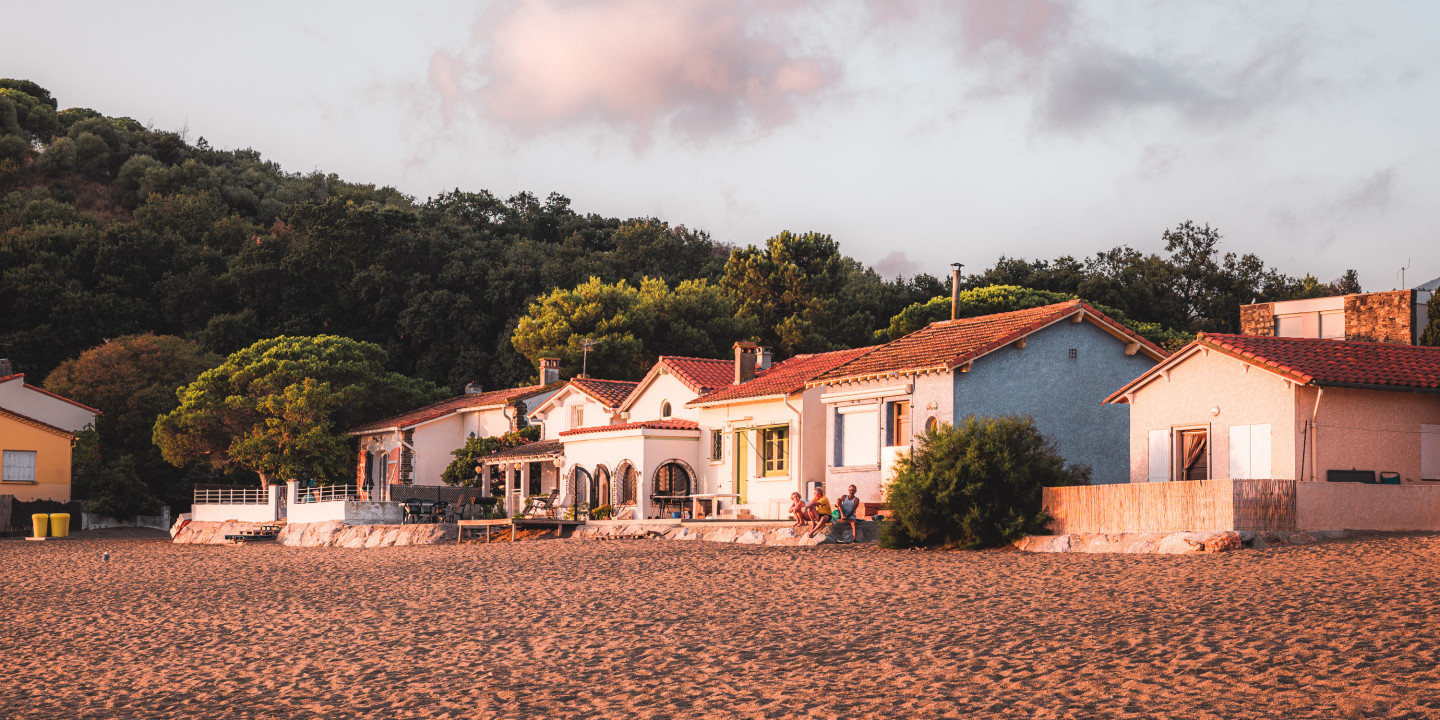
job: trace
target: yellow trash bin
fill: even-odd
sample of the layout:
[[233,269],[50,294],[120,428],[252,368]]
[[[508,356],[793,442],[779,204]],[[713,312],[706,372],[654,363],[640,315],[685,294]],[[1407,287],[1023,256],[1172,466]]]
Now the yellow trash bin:
[[32,514],[32,523],[34,530],[34,537],[47,537],[48,522],[49,514]]
[[49,515],[51,536],[58,538],[68,537],[70,515],[66,513],[53,513]]

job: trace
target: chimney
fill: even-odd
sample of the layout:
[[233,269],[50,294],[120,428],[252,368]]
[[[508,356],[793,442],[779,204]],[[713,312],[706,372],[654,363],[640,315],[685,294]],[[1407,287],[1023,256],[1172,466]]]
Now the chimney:
[[950,319],[953,320],[957,319],[958,301],[958,297],[961,272],[963,265],[962,263],[952,263],[952,302]]
[[772,348],[760,346],[758,349],[757,371],[768,369],[772,364]]
[[540,358],[539,362],[540,376],[540,381],[542,385],[547,385],[559,381],[560,377],[559,365],[561,361],[557,358]]
[[5,377],[14,374],[11,361],[7,358],[0,358],[0,377]]
[[735,358],[735,376],[733,384],[737,385],[754,378],[756,369],[758,347],[756,343],[747,341],[739,341],[734,344]]

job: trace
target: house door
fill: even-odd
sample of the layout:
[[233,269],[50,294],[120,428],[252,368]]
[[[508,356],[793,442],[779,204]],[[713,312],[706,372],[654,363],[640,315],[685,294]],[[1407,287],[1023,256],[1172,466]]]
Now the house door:
[[1210,478],[1208,462],[1209,454],[1207,430],[1183,430],[1178,433],[1181,452],[1179,458],[1181,465],[1177,475],[1185,480],[1204,480]]
[[737,504],[746,504],[748,500],[748,465],[749,453],[746,447],[745,437],[748,433],[744,431],[735,431],[735,450],[734,454],[736,470],[735,485],[735,491],[739,496]]

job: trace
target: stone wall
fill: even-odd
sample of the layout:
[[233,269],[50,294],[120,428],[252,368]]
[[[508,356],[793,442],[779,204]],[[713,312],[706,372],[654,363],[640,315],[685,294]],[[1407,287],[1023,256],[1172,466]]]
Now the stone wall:
[[1413,290],[1397,290],[1393,291],[1350,295],[1345,296],[1345,332],[1346,340],[1403,344],[1414,344],[1416,337],[1413,319]]
[[[412,545],[430,545],[457,541],[457,525],[435,524],[391,525],[347,525],[340,521],[284,524],[275,543],[295,547],[322,547],[367,548]],[[179,544],[232,544],[225,536],[261,528],[260,523],[192,521],[186,524],[173,538],[173,542]]]
[[1240,306],[1240,331],[1241,335],[1264,336],[1273,336],[1275,332],[1274,307],[1273,303],[1260,303]]
[[[575,528],[572,539],[602,539],[657,538],[671,540],[688,540],[770,546],[812,546],[851,542],[849,524],[828,524],[810,538],[805,528],[796,529],[788,525],[773,523],[723,523],[703,522],[683,523],[602,521]],[[878,539],[878,527],[874,521],[863,521],[855,523],[859,543],[875,543]]]

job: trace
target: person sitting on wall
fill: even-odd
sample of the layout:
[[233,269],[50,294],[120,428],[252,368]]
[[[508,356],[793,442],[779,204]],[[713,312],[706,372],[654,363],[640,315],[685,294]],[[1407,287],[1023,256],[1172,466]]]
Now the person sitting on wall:
[[836,503],[840,515],[836,523],[843,523],[848,522],[851,530],[850,540],[842,542],[856,542],[858,538],[856,531],[857,513],[860,503],[857,494],[857,489],[855,485],[849,485],[847,494],[840,497]]
[[804,499],[799,492],[792,492],[791,496],[792,502],[789,508],[789,512],[795,519],[795,523],[790,527],[795,528],[803,527],[810,518]]
[[812,525],[807,536],[812,538],[821,527],[832,520],[831,514],[832,508],[829,500],[824,494],[823,485],[816,485],[814,492],[814,499],[806,506]]

